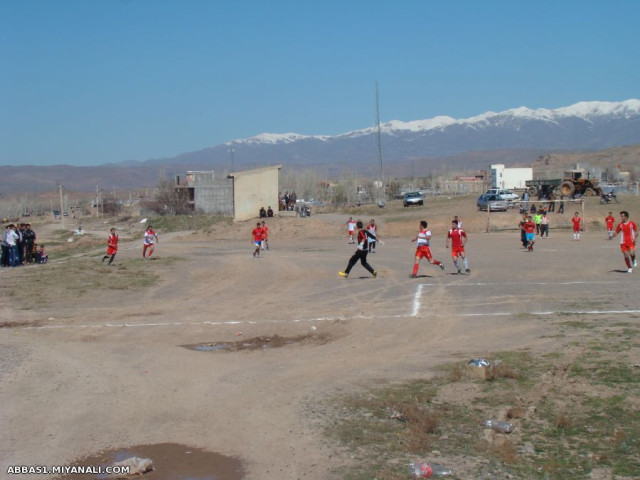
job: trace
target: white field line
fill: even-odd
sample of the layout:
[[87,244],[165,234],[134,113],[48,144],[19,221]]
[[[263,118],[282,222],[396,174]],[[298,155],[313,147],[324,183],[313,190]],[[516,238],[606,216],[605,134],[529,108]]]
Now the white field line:
[[[412,318],[419,317],[422,305],[421,298],[424,287],[437,286],[447,286],[446,284],[432,283],[418,284],[414,295],[411,313],[394,315],[364,315],[324,317],[302,319],[253,321],[249,320],[227,321],[177,322],[131,323],[108,323],[92,325],[83,324],[79,325],[49,325],[17,327],[15,329],[30,330],[78,328],[112,328],[135,327],[154,327],[188,325],[250,325],[288,323],[292,324],[299,323],[307,323],[333,321],[337,320],[344,321],[363,319],[387,319]],[[594,315],[598,314],[619,315],[624,315],[640,313],[640,309],[630,309],[626,310],[566,310],[535,312],[500,312],[478,313],[461,313],[449,312],[447,314],[429,313],[433,317],[451,316],[462,317],[501,316],[520,315],[524,314],[545,316],[559,314],[571,314]],[[584,284],[622,284],[622,282],[601,281],[603,282],[571,281],[569,282],[544,282],[510,283],[482,283],[484,282],[456,284],[455,287],[466,286],[515,285],[561,285]]]

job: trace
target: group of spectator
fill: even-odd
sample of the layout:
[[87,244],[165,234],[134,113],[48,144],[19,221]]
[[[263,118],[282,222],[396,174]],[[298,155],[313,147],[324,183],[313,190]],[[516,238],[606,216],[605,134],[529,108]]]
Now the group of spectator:
[[36,245],[36,234],[31,228],[30,223],[24,223],[16,225],[12,223],[6,226],[2,235],[0,265],[3,267],[16,267],[31,263],[46,263],[48,256],[44,250],[44,245]]
[[545,207],[544,204],[538,208],[532,203],[529,209],[529,192],[523,192],[520,213],[524,214],[528,212],[535,215],[540,209],[547,212],[555,212],[556,203],[560,204],[559,205],[557,213],[562,214],[564,213],[565,199],[565,195],[560,195],[559,200],[555,193],[545,194],[540,193],[538,196],[538,201],[548,201],[548,203]]
[[259,213],[259,217],[262,218],[273,217],[274,213],[270,205],[266,211],[263,206],[262,208],[261,206]]
[[297,197],[295,190],[290,193],[287,190],[283,196],[280,191],[278,195],[279,205],[279,211],[286,210],[294,210],[296,205]]

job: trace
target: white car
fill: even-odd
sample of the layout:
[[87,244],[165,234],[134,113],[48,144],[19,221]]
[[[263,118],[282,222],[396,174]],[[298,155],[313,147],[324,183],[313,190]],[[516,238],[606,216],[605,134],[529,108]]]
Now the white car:
[[485,194],[490,195],[498,195],[504,199],[505,201],[512,202],[519,199],[519,195],[515,194],[511,190],[503,189],[499,189],[490,189],[485,192]]

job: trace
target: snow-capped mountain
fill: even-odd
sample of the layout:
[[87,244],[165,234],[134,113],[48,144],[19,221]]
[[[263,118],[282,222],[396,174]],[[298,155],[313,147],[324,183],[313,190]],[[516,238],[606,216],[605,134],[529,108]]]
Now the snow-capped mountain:
[[[640,143],[640,100],[632,99],[620,102],[580,102],[570,106],[556,109],[533,109],[521,107],[499,112],[488,112],[470,118],[460,119],[444,116],[406,122],[395,120],[381,124],[381,139],[384,161],[388,165],[430,158],[440,158],[472,152],[502,150],[556,151],[561,150],[595,150]],[[218,168],[229,163],[229,153],[232,148],[239,168],[275,163],[318,166],[331,164],[357,167],[360,163],[372,161],[377,155],[375,138],[377,127],[370,127],[333,136],[265,133],[250,138],[234,140],[224,144],[162,160],[187,165],[193,163]]]
[[[620,102],[583,102],[557,109],[532,109],[521,107],[499,112],[488,112],[466,119],[457,119],[446,116],[410,121],[392,120],[381,125],[381,138],[385,176],[396,177],[411,175],[421,176],[441,170],[464,172],[487,168],[492,163],[531,165],[540,155],[565,151],[593,151],[628,145],[640,145],[640,100],[632,99]],[[311,168],[330,178],[346,170],[373,177],[379,174],[376,140],[376,128],[370,127],[333,136],[265,133],[250,138],[234,140],[225,144],[179,155],[175,157],[94,167],[51,166],[47,167],[0,167],[0,175],[5,181],[0,183],[0,193],[19,190],[28,174],[30,189],[56,189],[57,180],[81,190],[92,191],[98,182],[120,188],[133,188],[137,186],[149,186],[149,179],[157,179],[160,172],[169,177],[190,170],[214,170],[223,175],[231,170],[231,157],[235,160],[233,169],[237,171],[266,165],[281,164],[287,167]]]
[[[423,133],[431,131],[445,132],[448,127],[456,126],[477,129],[501,126],[509,128],[519,123],[530,122],[542,122],[558,125],[568,119],[581,120],[590,125],[602,120],[607,121],[616,119],[627,120],[640,116],[640,100],[632,99],[621,102],[580,102],[573,105],[552,110],[543,108],[534,110],[526,107],[521,107],[500,112],[489,112],[473,117],[465,119],[457,119],[446,116],[440,116],[429,119],[406,122],[395,120],[381,124],[381,133],[385,135],[401,135],[405,133]],[[341,138],[351,138],[374,134],[377,130],[376,126],[364,129],[349,132],[332,137],[324,135],[320,136],[307,136],[294,133],[278,134],[265,133],[243,140],[234,140],[224,145],[231,146],[262,143],[267,144],[290,143],[301,140],[312,140],[328,141]]]

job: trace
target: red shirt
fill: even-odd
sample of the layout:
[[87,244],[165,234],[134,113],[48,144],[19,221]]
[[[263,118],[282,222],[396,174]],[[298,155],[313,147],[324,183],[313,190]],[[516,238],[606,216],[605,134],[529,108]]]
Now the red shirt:
[[262,241],[263,235],[263,231],[261,227],[257,227],[253,229],[252,233],[254,240],[254,241],[259,242],[257,241]]
[[463,247],[463,243],[462,239],[467,237],[465,230],[459,229],[452,229],[448,231],[447,238],[451,239],[451,243],[452,249],[458,249]]
[[116,234],[110,234],[107,240],[107,254],[111,255],[117,252],[118,235]]
[[268,234],[268,230],[269,230],[268,226],[264,225],[266,226],[261,227],[262,229],[262,239],[267,240]]
[[571,220],[573,223],[573,229],[574,231],[578,231],[580,230],[580,226],[581,218],[579,217],[577,217],[573,216]]
[[629,221],[625,223],[620,223],[616,228],[616,234],[622,232],[622,235],[620,237],[620,244],[625,244],[630,245],[635,243],[635,236],[638,231],[636,224],[632,221]]
[[610,215],[605,218],[605,221],[607,230],[613,230],[615,221],[615,218],[612,216]]
[[534,222],[532,221],[528,221],[523,224],[524,229],[526,233],[534,233],[536,228],[536,226]]

